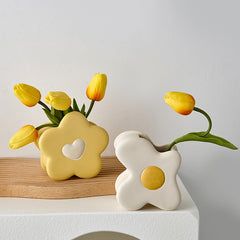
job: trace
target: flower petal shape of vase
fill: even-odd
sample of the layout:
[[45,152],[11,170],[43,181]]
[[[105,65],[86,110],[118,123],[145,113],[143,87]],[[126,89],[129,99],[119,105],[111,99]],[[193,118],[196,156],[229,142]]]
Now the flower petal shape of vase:
[[41,133],[38,142],[38,146],[41,153],[41,167],[46,170],[49,177],[55,180],[64,180],[69,178],[74,175],[75,175],[81,178],[91,178],[97,176],[101,169],[101,159],[100,154],[104,151],[108,144],[109,138],[107,132],[102,128],[88,121],[81,113],[74,111],[75,112],[68,113],[62,120],[58,127],[48,128]]
[[149,203],[163,210],[172,210],[177,208],[181,200],[180,192],[177,184],[176,177],[181,161],[181,157],[175,146],[169,151],[165,151],[159,152],[154,146],[148,137],[140,132],[134,131],[129,131],[122,133],[115,139],[114,144],[116,155],[119,160],[127,169],[119,175],[115,183],[116,195],[117,201],[125,208],[129,210],[137,210]]

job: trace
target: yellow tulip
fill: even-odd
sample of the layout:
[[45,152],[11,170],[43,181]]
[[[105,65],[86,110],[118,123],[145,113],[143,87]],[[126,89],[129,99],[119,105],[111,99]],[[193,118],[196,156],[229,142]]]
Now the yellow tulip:
[[38,136],[38,132],[35,128],[35,127],[31,125],[27,125],[23,127],[17,132],[13,135],[9,142],[9,147],[12,149],[17,149],[24,146],[37,140]]
[[167,104],[175,111],[183,115],[187,115],[191,113],[193,111],[195,104],[195,100],[193,96],[189,94],[181,92],[169,92],[165,94],[164,99]]
[[86,91],[86,94],[89,99],[95,101],[101,101],[103,98],[104,97],[107,84],[107,77],[105,74],[99,73],[97,74],[95,74],[89,84]]
[[54,109],[59,110],[65,111],[66,110],[71,106],[71,99],[66,93],[58,91],[54,92],[49,92],[45,99],[46,103],[50,104]]
[[39,90],[32,86],[22,83],[18,84],[17,83],[14,87],[14,93],[17,98],[25,105],[29,107],[35,106],[40,100],[41,98],[41,94]]

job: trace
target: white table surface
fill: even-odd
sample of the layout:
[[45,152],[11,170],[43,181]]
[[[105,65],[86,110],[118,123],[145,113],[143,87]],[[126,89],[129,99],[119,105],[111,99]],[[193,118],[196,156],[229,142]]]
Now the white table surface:
[[[127,211],[119,206],[114,196],[108,196],[63,200],[44,200],[16,198],[0,198],[0,239],[32,239],[30,240],[39,239],[72,239],[90,232],[101,231],[113,231],[125,233],[143,239],[149,240],[147,236],[152,236],[151,240],[157,239],[166,240],[182,239],[187,240],[197,240],[199,220],[199,214],[196,206],[182,183],[180,179],[178,179],[182,197],[182,201],[177,210],[171,211],[163,211],[152,206],[147,206],[141,210],[137,211]],[[171,230],[171,234],[166,232]],[[160,234],[164,235],[160,239]],[[175,239],[175,235],[180,237]],[[172,239],[168,238],[172,235]]]

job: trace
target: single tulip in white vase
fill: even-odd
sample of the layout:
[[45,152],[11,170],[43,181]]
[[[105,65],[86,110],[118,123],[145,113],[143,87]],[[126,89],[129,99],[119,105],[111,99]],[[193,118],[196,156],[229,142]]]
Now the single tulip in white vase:
[[126,168],[126,170],[118,176],[115,185],[117,201],[125,208],[129,210],[136,210],[140,209],[148,203],[164,210],[173,210],[177,208],[181,201],[181,197],[176,178],[181,162],[181,157],[176,147],[176,144],[185,141],[196,141],[209,142],[235,150],[238,148],[225,139],[210,133],[212,126],[212,122],[210,116],[202,109],[195,107],[195,100],[190,94],[178,92],[169,92],[164,97],[165,101],[177,112],[183,115],[188,115],[193,111],[199,112],[207,118],[209,126],[206,132],[192,132],[176,139],[168,145],[158,147],[153,144],[149,137],[142,133],[137,131],[129,131],[121,133],[115,140],[114,144],[116,155],[119,160]]

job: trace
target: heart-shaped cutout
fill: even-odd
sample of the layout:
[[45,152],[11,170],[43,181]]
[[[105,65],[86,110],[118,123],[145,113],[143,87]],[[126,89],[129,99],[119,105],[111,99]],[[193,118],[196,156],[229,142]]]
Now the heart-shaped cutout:
[[83,153],[85,148],[85,144],[83,140],[79,138],[80,139],[76,139],[72,144],[65,144],[62,149],[62,152],[64,156],[72,160],[79,160],[79,159]]

